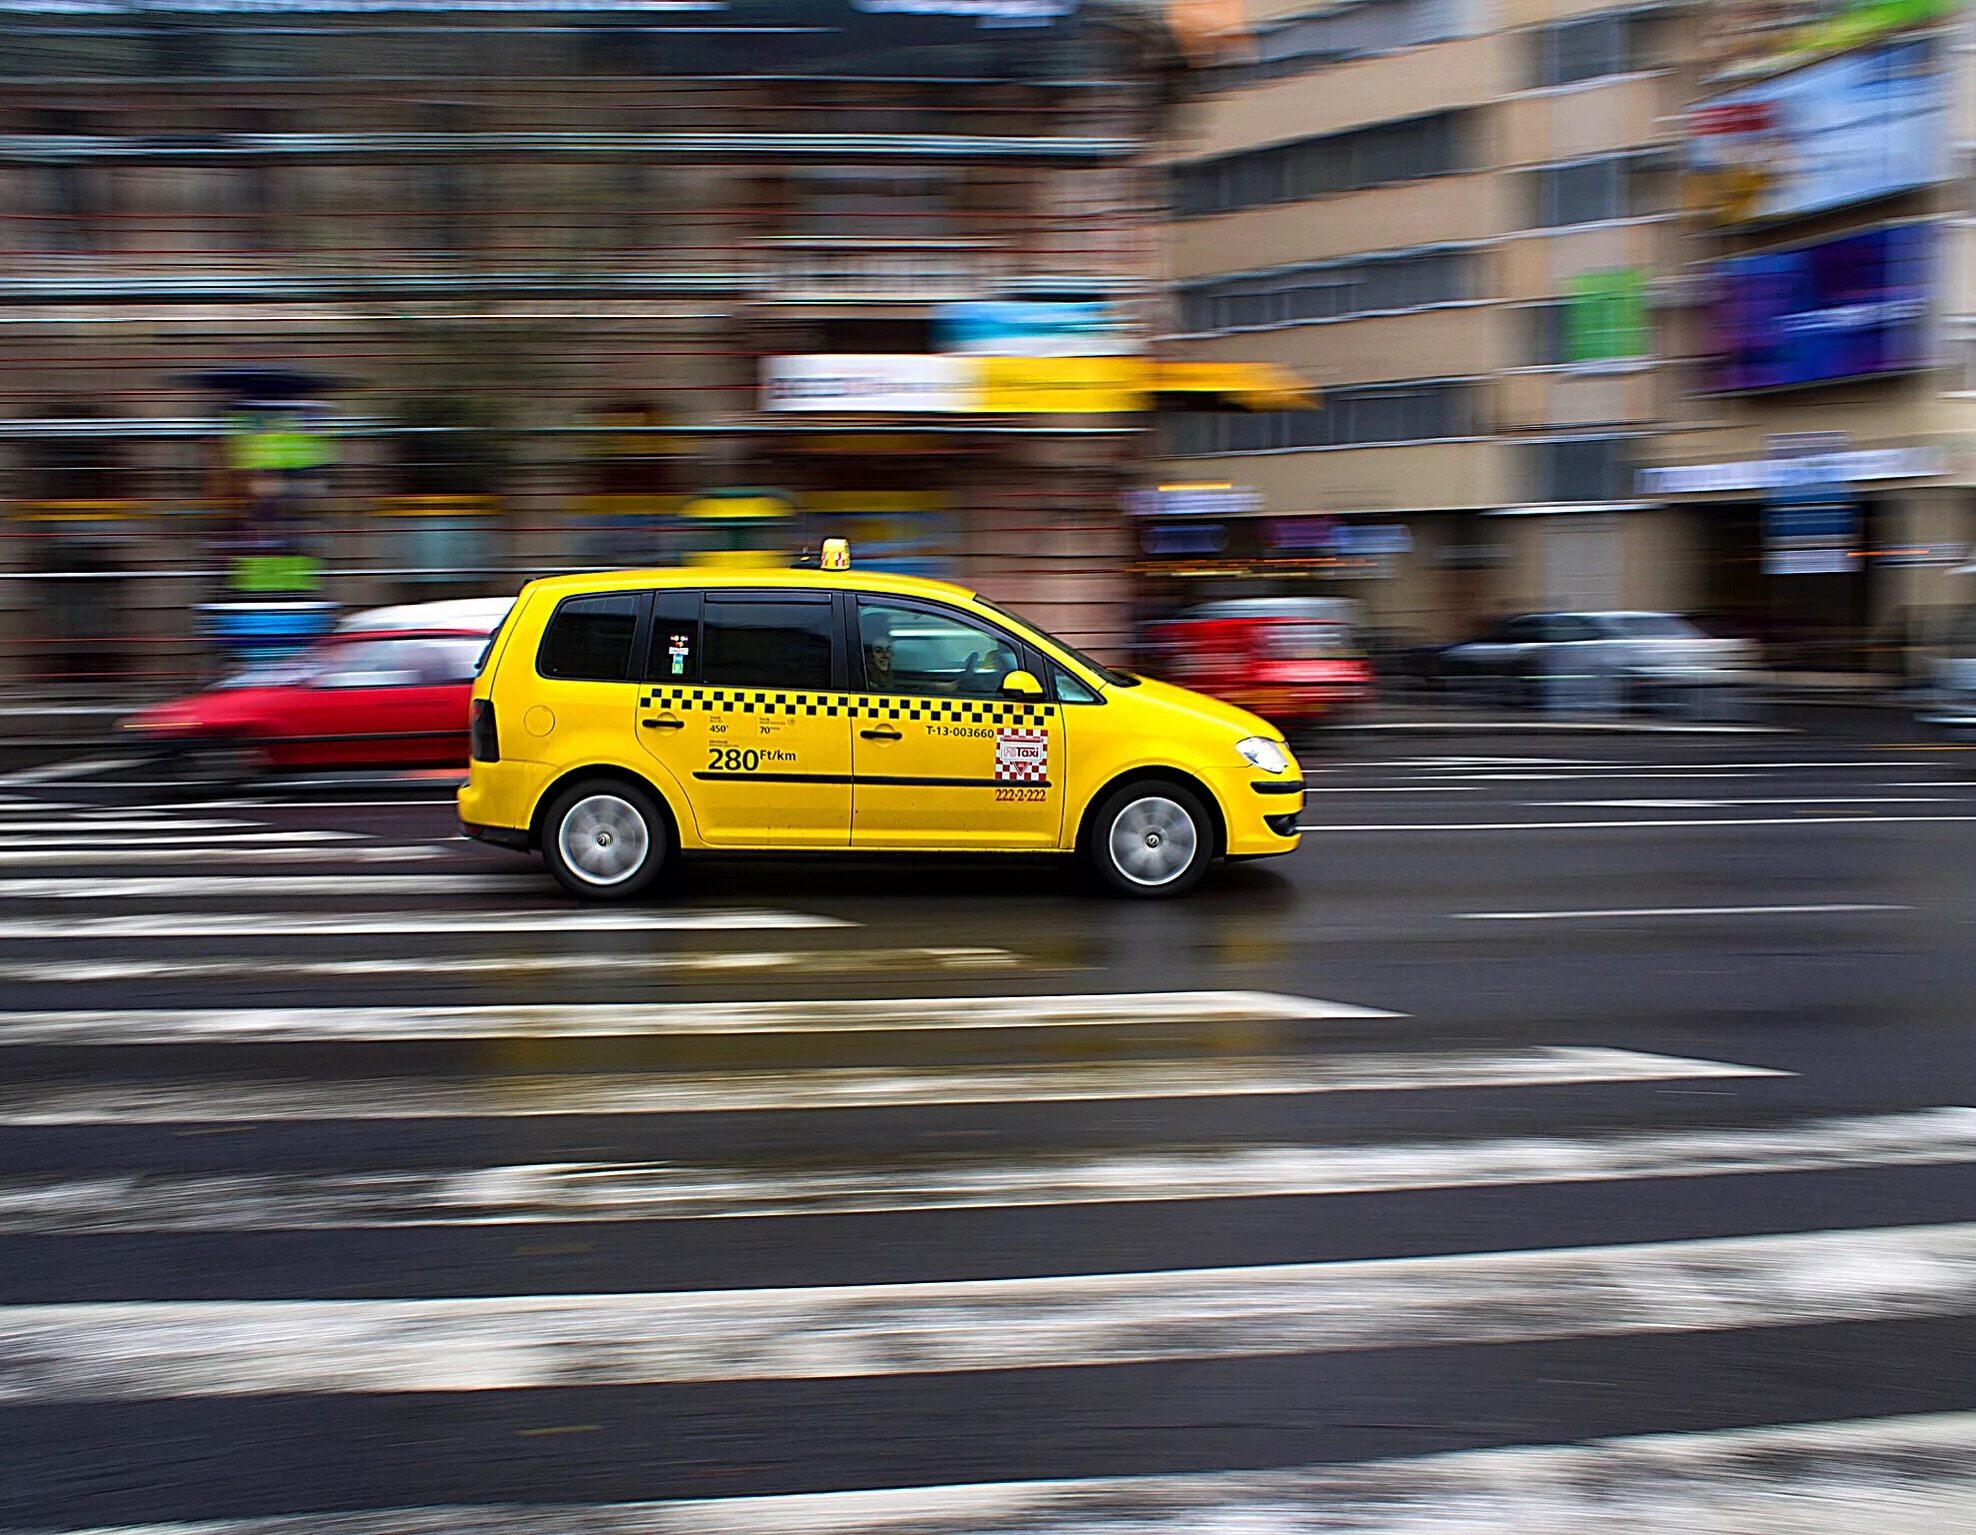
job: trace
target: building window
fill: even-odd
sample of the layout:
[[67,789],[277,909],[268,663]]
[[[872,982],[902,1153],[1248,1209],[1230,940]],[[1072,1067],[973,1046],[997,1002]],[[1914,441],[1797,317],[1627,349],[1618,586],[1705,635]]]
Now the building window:
[[1466,381],[1422,381],[1395,385],[1365,386],[1327,391],[1323,408],[1314,411],[1176,413],[1169,418],[1171,456],[1200,456],[1278,450],[1348,447],[1457,439],[1474,434],[1474,386]]
[[462,140],[469,130],[470,117],[466,107],[456,103],[428,105],[421,114],[421,131],[440,140],[416,177],[424,212],[425,248],[445,253],[465,251],[473,244],[472,225],[484,175],[481,166],[469,159]]
[[[266,252],[275,248],[282,210],[280,176],[274,159],[257,157],[238,161],[229,166],[227,204],[222,210],[238,249],[249,252]],[[257,138],[278,132],[278,114],[266,108],[237,108],[228,115],[228,127],[234,135]]]
[[1182,290],[1180,297],[1181,328],[1195,334],[1409,310],[1473,298],[1476,290],[1476,254],[1463,250],[1438,250],[1318,265],[1262,275],[1196,283]]
[[51,140],[52,154],[32,168],[29,215],[37,249],[48,252],[83,253],[105,249],[106,222],[110,215],[109,171],[88,159],[68,158],[61,140],[87,138],[97,130],[84,112],[57,108],[34,114],[33,131]]
[[1628,13],[1606,13],[1537,28],[1531,35],[1534,46],[1534,83],[1541,87],[1551,87],[1639,71],[1649,66],[1650,58],[1647,17]]
[[1175,192],[1177,211],[1183,216],[1199,216],[1454,173],[1469,167],[1461,113],[1448,112],[1237,154],[1183,168],[1177,174]]
[[1566,164],[1546,167],[1523,173],[1528,192],[1530,228],[1552,228],[1638,217],[1665,211],[1668,189],[1666,172],[1646,155],[1616,154]]
[[1526,487],[1531,501],[1541,503],[1576,503],[1617,501],[1627,499],[1631,478],[1627,455],[1627,437],[1589,437],[1538,442],[1526,445]]
[[1202,84],[1209,91],[1231,89],[1304,74],[1352,59],[1373,56],[1477,34],[1484,29],[1477,0],[1363,0],[1357,4],[1328,9],[1320,14],[1293,17],[1256,30],[1253,57],[1205,73]]
[[795,178],[793,234],[818,237],[908,241],[921,238],[942,238],[954,234],[953,197],[956,183],[952,175],[911,168],[875,166],[806,168]]

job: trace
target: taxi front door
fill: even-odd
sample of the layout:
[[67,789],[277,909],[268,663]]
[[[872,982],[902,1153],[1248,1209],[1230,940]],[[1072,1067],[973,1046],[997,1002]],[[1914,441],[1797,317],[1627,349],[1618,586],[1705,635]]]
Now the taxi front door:
[[699,834],[710,845],[740,847],[846,847],[850,841],[852,699],[845,687],[835,607],[829,592],[777,591],[662,592],[656,594],[645,680],[639,690],[636,733],[645,749],[665,764],[686,790]]
[[1022,664],[1016,642],[978,621],[930,603],[860,597],[856,604],[856,631],[864,691],[855,697],[852,749],[854,767],[852,844],[859,847],[936,849],[1048,849],[1057,847],[1063,816],[1066,744],[1061,711],[1055,703],[1001,697],[999,678]]

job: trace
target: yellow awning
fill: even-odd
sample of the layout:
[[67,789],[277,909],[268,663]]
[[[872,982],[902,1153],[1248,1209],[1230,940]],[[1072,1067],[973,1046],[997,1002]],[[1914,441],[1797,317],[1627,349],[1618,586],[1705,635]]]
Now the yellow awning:
[[1269,363],[1164,360],[1148,362],[1147,391],[1157,395],[1212,396],[1199,402],[1203,405],[1231,406],[1249,410],[1302,410],[1319,408],[1320,392],[1286,368]]
[[794,516],[795,508],[787,499],[772,495],[709,495],[690,500],[680,508],[680,515],[687,518],[706,520],[745,519],[777,519]]

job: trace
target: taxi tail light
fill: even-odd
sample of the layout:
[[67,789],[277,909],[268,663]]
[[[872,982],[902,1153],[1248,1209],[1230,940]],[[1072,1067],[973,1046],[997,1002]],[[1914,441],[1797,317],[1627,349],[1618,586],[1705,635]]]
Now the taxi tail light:
[[500,755],[495,707],[490,699],[476,698],[471,701],[470,726],[470,752],[473,760],[483,762],[499,762]]

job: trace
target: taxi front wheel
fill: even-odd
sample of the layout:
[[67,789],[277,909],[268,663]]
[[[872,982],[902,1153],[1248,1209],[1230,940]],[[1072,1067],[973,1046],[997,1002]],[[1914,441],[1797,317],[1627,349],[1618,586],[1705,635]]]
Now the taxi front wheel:
[[1109,796],[1090,823],[1086,852],[1102,884],[1114,893],[1137,897],[1172,897],[1191,889],[1204,875],[1213,855],[1213,825],[1197,796],[1175,783],[1149,782],[1126,786]]
[[649,793],[617,780],[594,780],[574,785],[556,797],[543,824],[542,849],[548,868],[567,891],[589,900],[624,900],[643,892],[657,879],[667,861],[669,834],[664,816]]

